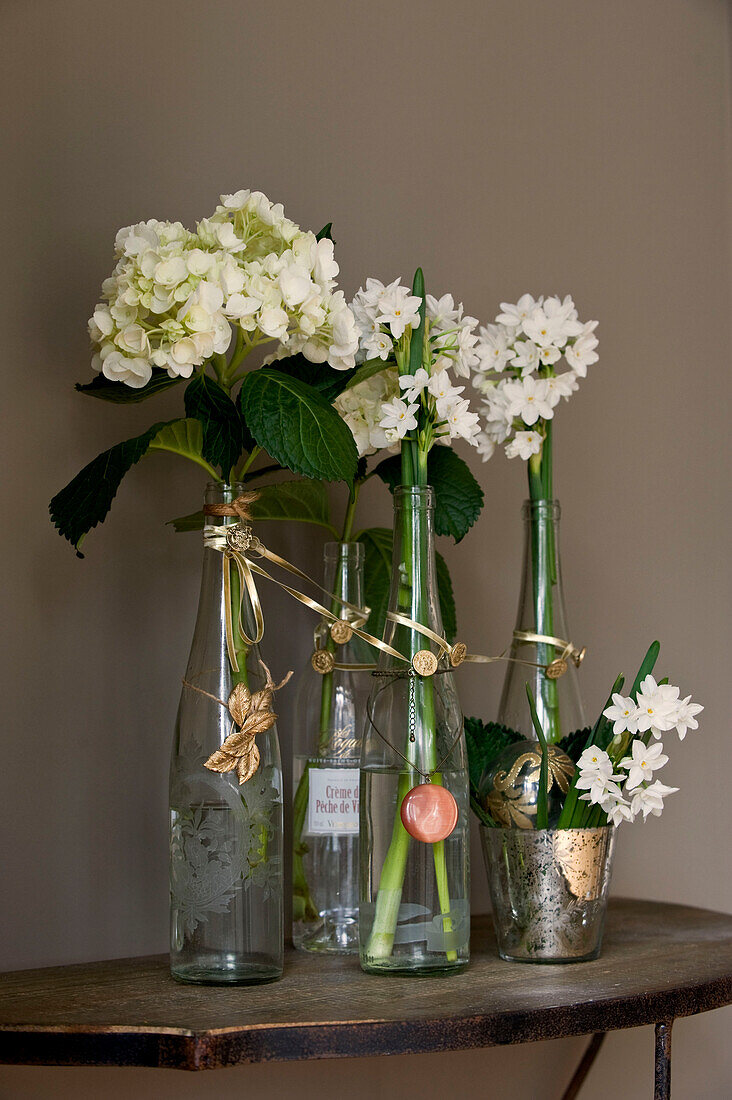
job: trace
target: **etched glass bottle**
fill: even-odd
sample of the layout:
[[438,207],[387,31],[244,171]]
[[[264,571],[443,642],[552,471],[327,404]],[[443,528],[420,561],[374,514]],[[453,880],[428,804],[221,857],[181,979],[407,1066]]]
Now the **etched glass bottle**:
[[[424,635],[400,621],[388,620],[383,640],[410,660],[421,652],[414,665],[422,669],[437,665],[435,675],[420,675],[411,664],[382,652],[368,701],[361,756],[360,869],[360,959],[363,969],[371,973],[458,971],[469,961],[469,819],[468,778],[462,716],[449,659],[443,655],[437,663],[437,646]],[[444,636],[436,580],[433,521],[433,490],[428,487],[408,487],[395,490],[394,546],[389,610]],[[406,830],[401,811],[413,797],[414,788],[427,795],[428,811],[418,823],[426,833],[431,814],[447,799],[457,813],[450,834],[434,843],[416,838],[414,829]],[[445,788],[449,795],[424,787]]]
[[521,634],[536,635],[568,642],[572,641],[567,625],[559,548],[560,505],[556,500],[526,500],[523,505],[524,533],[523,571],[515,631],[509,656],[518,660],[508,661],[499,708],[497,721],[533,740],[535,736],[525,688],[526,681],[530,683],[541,723],[549,741],[555,742],[585,726],[584,710],[579,688],[577,667],[570,655],[562,659],[562,646],[540,641],[521,638]]
[[[358,952],[358,879],[359,765],[362,725],[370,683],[368,672],[345,669],[337,666],[367,663],[374,659],[369,647],[340,624],[333,628],[322,622],[315,635],[316,651],[300,678],[296,704],[296,723],[293,741],[294,760],[293,849],[293,944],[301,950],[331,954],[348,954]],[[363,604],[364,545],[356,542],[329,542],[324,547],[324,589],[358,608]],[[354,618],[354,613],[335,602],[331,610],[342,619]]]
[[[170,774],[171,972],[177,980],[196,983],[253,984],[280,978],[283,964],[282,782],[276,725],[255,735],[259,761],[253,775],[240,785],[236,770],[221,773],[207,769],[204,764],[236,728],[226,705],[234,685],[243,683],[252,694],[266,686],[266,677],[257,646],[248,646],[238,631],[238,610],[241,598],[239,574],[223,553],[226,526],[238,521],[236,516],[207,515],[204,536],[203,567],[198,614],[177,717]],[[208,485],[205,499],[207,507],[231,504],[243,486]],[[245,594],[242,610],[242,629],[250,638],[255,635],[251,606]],[[232,647],[240,670],[233,669],[226,637],[227,598],[232,609]]]

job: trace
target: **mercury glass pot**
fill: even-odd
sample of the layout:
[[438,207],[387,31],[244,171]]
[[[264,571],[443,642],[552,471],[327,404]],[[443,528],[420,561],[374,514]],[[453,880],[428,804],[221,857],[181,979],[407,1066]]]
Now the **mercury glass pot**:
[[[246,644],[237,627],[241,593],[238,572],[224,556],[225,530],[237,517],[209,515],[204,535],[203,565],[198,613],[177,716],[170,771],[170,824],[171,970],[174,978],[184,982],[215,984],[255,984],[280,978],[283,965],[282,779],[276,724],[255,736],[259,757],[255,772],[241,784],[236,770],[220,773],[204,765],[236,728],[226,704],[235,685],[243,683],[251,694],[267,686],[258,646]],[[205,497],[206,506],[229,504],[243,489],[242,485],[209,484]],[[245,592],[241,618],[245,635],[255,636],[251,605]],[[232,645],[239,669],[234,668],[226,638],[227,597],[231,602],[233,625]],[[225,585],[225,569],[231,571]]]

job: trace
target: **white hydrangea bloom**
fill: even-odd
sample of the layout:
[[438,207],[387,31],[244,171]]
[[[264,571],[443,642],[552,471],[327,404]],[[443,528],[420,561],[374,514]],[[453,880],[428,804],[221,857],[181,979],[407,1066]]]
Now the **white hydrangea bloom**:
[[187,377],[213,355],[226,353],[231,343],[232,329],[240,331],[247,347],[276,340],[275,359],[301,351],[311,362],[327,362],[336,369],[353,368],[360,334],[343,294],[336,289],[337,264],[333,254],[333,243],[301,229],[285,217],[281,204],[272,204],[261,192],[242,191],[223,196],[213,215],[199,222],[196,233],[189,232],[180,222],[149,221],[120,229],[115,240],[117,263],[111,276],[103,282],[102,298],[89,323],[90,336],[97,348],[92,365],[110,379],[138,388],[149,382],[153,367],[164,368],[171,377]]
[[399,385],[396,367],[385,370],[346,390],[336,399],[334,406],[351,430],[359,453],[361,457],[371,454],[381,449],[395,447],[399,438],[393,433],[387,433],[380,423],[383,418],[382,406],[399,396]]
[[[544,437],[543,424],[554,416],[553,411],[562,399],[566,400],[578,389],[578,378],[586,378],[588,366],[597,362],[595,329],[598,321],[580,322],[572,297],[568,295],[561,299],[555,296],[534,298],[525,293],[515,304],[503,302],[494,324],[481,328],[474,349],[473,384],[483,395],[483,430],[488,439],[496,443],[507,442],[506,453],[510,458],[520,454],[524,459],[540,452]],[[540,441],[539,450],[529,449],[525,439],[519,441],[517,436],[534,427]],[[562,356],[570,369],[559,370]]]

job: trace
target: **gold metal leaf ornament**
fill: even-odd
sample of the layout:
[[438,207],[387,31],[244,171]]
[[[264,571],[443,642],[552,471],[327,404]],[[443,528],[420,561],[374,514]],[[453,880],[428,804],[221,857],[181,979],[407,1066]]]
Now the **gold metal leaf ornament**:
[[219,749],[212,753],[205,763],[205,767],[212,771],[226,773],[235,770],[240,785],[248,781],[257,771],[261,758],[259,749],[255,742],[255,735],[266,732],[275,724],[277,716],[272,709],[274,693],[289,680],[291,673],[278,686],[273,683],[269,669],[262,663],[266,676],[266,686],[253,694],[244,684],[237,684],[232,691],[226,705],[237,729],[233,729]]
[[230,695],[228,701],[228,708],[232,718],[239,727],[242,726],[250,708],[252,699],[250,691],[242,682],[235,686]]

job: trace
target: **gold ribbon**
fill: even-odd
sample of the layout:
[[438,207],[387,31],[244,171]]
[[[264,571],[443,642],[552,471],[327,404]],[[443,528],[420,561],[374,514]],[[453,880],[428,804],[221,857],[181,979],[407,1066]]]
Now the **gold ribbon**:
[[[255,622],[255,636],[247,635],[242,618],[243,598],[239,605],[236,624],[239,636],[247,646],[258,645],[264,634],[264,616],[255,581],[254,574],[269,580],[302,604],[317,613],[325,623],[348,623],[352,633],[380,651],[402,662],[421,676],[433,675],[443,657],[453,669],[463,663],[492,663],[503,660],[543,669],[550,678],[556,678],[566,672],[568,657],[579,668],[586,650],[577,650],[571,642],[551,636],[514,630],[514,641],[549,644],[561,650],[561,655],[547,665],[505,655],[507,651],[495,656],[468,653],[464,642],[451,644],[430,628],[399,612],[386,612],[388,620],[420,634],[438,647],[439,658],[428,649],[421,650],[410,659],[382,640],[363,630],[370,611],[352,604],[330,592],[286,559],[266,548],[245,521],[245,508],[237,509],[237,500],[232,506],[227,506],[226,515],[240,514],[241,522],[224,526],[205,525],[204,530],[204,547],[224,553],[225,620],[227,647],[232,670],[239,671],[234,632],[231,593],[231,564],[238,570],[241,593],[246,589]],[[258,555],[318,589],[347,612],[345,617],[340,617],[306,594],[279,580],[247,555]],[[335,669],[347,671],[374,671],[376,664],[349,664],[336,662],[330,652],[316,647],[314,657],[327,652],[330,659],[314,665],[319,672],[329,672]]]
[[[547,670],[553,665],[557,666],[560,662],[566,665],[567,660],[571,659],[577,669],[579,668],[586,654],[586,646],[579,650],[569,641],[552,636],[540,634],[534,632],[514,630],[513,635],[514,640],[520,643],[544,643],[562,651],[559,656],[547,666]],[[567,669],[565,668],[558,674],[560,675]]]

